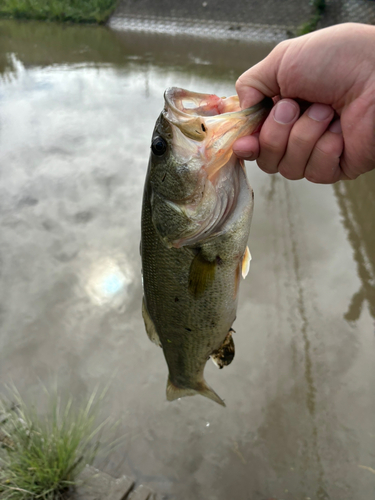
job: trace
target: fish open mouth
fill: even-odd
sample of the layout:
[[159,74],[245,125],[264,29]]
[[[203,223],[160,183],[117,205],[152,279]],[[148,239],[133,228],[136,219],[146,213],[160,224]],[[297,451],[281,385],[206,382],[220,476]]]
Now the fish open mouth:
[[213,94],[205,94],[188,91],[180,88],[173,87],[166,90],[164,96],[165,100],[164,117],[181,131],[185,137],[197,142],[197,150],[202,157],[208,177],[212,178],[220,168],[227,163],[232,154],[232,146],[237,138],[251,134],[258,130],[268,115],[273,105],[272,99],[267,98],[250,108],[241,110],[238,96],[232,96],[228,98],[221,98]]
[[192,92],[179,88],[173,87],[165,90],[165,100],[167,106],[174,109],[178,114],[202,116],[214,116],[225,113],[239,111],[241,110],[239,103],[238,95],[227,98],[221,98],[213,94],[207,94]]

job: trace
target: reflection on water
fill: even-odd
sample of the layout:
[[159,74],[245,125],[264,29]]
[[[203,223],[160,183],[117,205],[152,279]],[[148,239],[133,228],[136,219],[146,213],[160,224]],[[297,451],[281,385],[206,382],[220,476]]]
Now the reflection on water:
[[132,281],[130,273],[132,271],[121,269],[116,261],[110,258],[103,258],[95,263],[89,273],[89,277],[86,284],[86,290],[93,302],[99,305],[104,305],[109,303],[121,305],[126,299],[126,295],[128,291],[128,287]]
[[345,318],[350,321],[355,321],[359,319],[364,302],[368,304],[370,313],[375,321],[375,172],[371,172],[365,176],[360,177],[354,182],[340,183],[335,186],[335,191],[341,210],[344,224],[348,232],[348,237],[354,252],[354,257],[357,263],[358,274],[361,281],[361,285],[358,291],[354,293],[347,311],[345,314]]
[[[80,26],[78,31],[76,26],[58,26],[53,23],[16,23],[0,20],[0,75],[10,70],[9,54],[14,54],[27,66],[44,66],[83,64],[91,63],[96,66],[111,65],[118,70],[133,64],[145,67],[152,65],[168,71],[173,68],[173,72],[198,75],[218,80],[235,82],[236,77],[249,67],[265,57],[274,45],[274,43],[250,44],[233,40],[214,41],[205,39],[160,36],[143,33],[116,32],[104,27]],[[31,35],[33,43],[29,43]]]
[[301,322],[300,331],[304,346],[304,356],[306,387],[307,385],[306,396],[306,404],[311,420],[312,449],[314,456],[314,461],[317,472],[316,498],[323,500],[329,499],[329,496],[325,490],[325,479],[318,446],[318,431],[316,419],[316,390],[313,372],[313,367],[310,336],[312,334],[308,319],[306,308],[306,301],[299,256],[298,241],[295,232],[296,231],[294,217],[293,213],[295,209],[292,205],[291,200],[292,196],[287,183],[284,183],[286,196],[287,216],[291,246],[293,267],[297,289],[297,307]]
[[111,380],[107,412],[122,420],[121,432],[129,438],[101,467],[114,475],[131,474],[169,498],[189,500],[267,500],[323,499],[373,500],[375,477],[369,470],[375,468],[374,269],[374,174],[369,174],[353,182],[330,187],[290,181],[264,174],[252,163],[247,168],[255,193],[255,209],[249,245],[253,259],[249,276],[242,284],[236,327],[236,360],[223,371],[207,364],[207,379],[221,390],[228,406],[225,410],[201,398],[186,398],[171,404],[165,401],[166,366],[162,351],[147,340],[140,310],[142,294],[139,251],[141,201],[152,130],[163,104],[163,90],[170,85],[221,95],[233,95],[236,75],[265,55],[271,46],[198,40],[113,32],[105,28],[62,26],[51,24],[0,22],[0,381],[12,381],[30,393],[57,377],[73,396]]

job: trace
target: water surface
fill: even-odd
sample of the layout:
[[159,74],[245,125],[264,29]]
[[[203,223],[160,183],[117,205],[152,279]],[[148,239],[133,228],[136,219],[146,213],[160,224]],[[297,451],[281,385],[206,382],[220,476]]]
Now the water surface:
[[161,350],[147,340],[140,311],[142,297],[139,253],[141,200],[152,129],[163,104],[163,90],[170,85],[221,95],[233,95],[236,76],[267,54],[272,46],[110,32],[107,28],[79,27],[9,22],[0,23],[0,379],[3,384],[12,380],[20,389],[37,395],[42,383],[48,384],[57,378],[62,388],[79,398],[98,384],[110,383],[106,412],[122,420],[120,432],[127,433],[125,443],[101,466],[112,475],[129,474],[171,499],[238,500],[373,500],[375,487],[375,337],[375,232],[374,215],[375,171],[353,182],[324,187],[265,174],[249,162],[248,174],[255,193],[255,209],[249,245],[253,258],[250,274],[242,285],[235,331],[236,357],[231,366],[219,371],[212,363],[207,363],[206,380],[228,404],[225,409],[199,396],[169,403],[165,399],[167,369]]

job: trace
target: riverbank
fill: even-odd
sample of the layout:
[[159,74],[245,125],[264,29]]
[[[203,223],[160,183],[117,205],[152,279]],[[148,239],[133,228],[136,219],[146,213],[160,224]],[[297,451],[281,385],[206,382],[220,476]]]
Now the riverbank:
[[22,19],[45,20],[63,22],[86,23],[104,24],[115,9],[117,4],[117,0],[19,0],[0,0],[0,17],[7,18]]

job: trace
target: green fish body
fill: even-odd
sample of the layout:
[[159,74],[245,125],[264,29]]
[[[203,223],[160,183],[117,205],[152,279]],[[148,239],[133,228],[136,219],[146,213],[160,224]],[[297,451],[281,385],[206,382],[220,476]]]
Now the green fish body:
[[240,111],[237,97],[224,98],[172,88],[165,92],[165,108],[157,120],[153,135],[150,158],[145,184],[142,212],[142,229],[141,250],[144,294],[143,303],[143,315],[147,332],[151,340],[162,347],[168,367],[167,400],[173,400],[187,395],[201,394],[225,406],[224,401],[206,384],[203,373],[207,360],[211,357],[220,368],[230,363],[235,355],[231,328],[236,316],[239,283],[242,275],[247,273],[250,257],[247,247],[253,206],[253,192],[248,183],[243,163],[232,152],[232,145],[238,137],[251,133],[258,128],[269,112],[270,102],[266,100],[250,109]]

